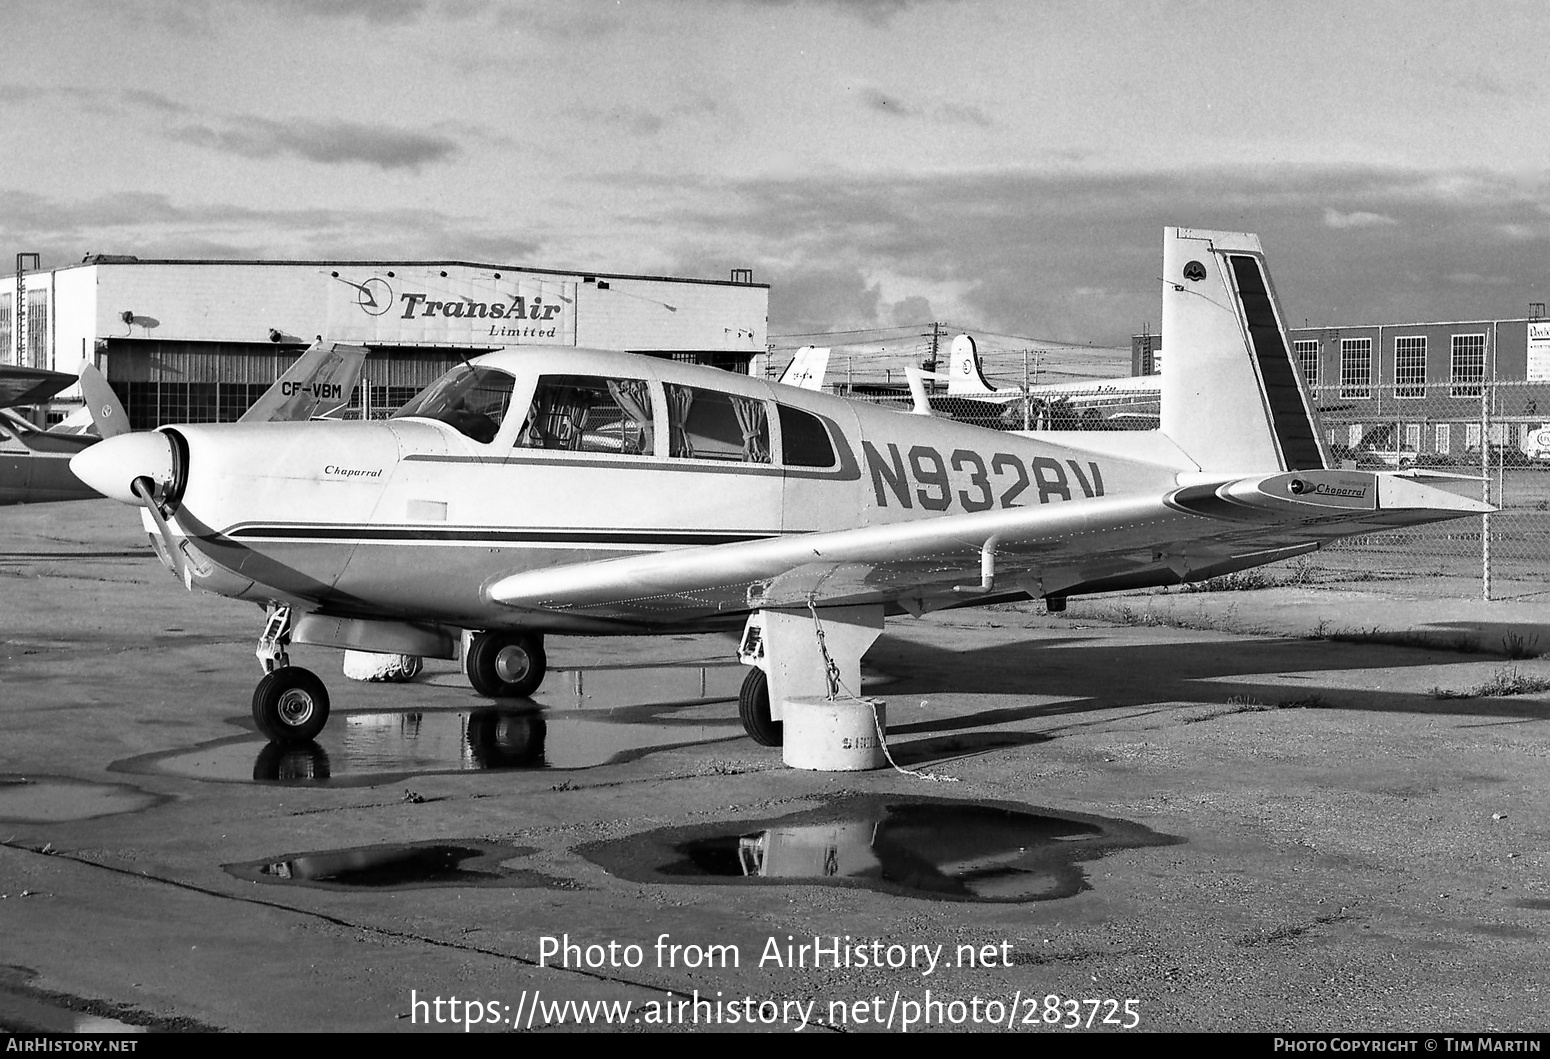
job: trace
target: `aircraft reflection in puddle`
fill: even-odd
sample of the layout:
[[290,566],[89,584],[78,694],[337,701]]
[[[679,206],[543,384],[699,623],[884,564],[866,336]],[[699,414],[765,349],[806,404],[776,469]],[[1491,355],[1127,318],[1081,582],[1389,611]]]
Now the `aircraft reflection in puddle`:
[[529,870],[508,868],[503,862],[535,853],[534,847],[513,847],[472,840],[455,842],[397,844],[305,853],[281,858],[223,865],[227,872],[237,878],[255,882],[296,884],[326,889],[366,889],[383,890],[440,887],[496,886],[511,887],[559,886],[558,881]]
[[745,668],[731,663],[557,671],[544,692],[533,699],[461,709],[342,711],[317,742],[296,746],[262,743],[250,735],[119,763],[118,768],[215,780],[357,783],[416,773],[524,769],[578,769],[625,761],[672,747],[740,738],[743,730],[729,701],[735,700]]
[[[541,710],[493,707],[450,715],[418,712],[348,715],[344,720],[342,759],[350,771],[398,769],[413,763],[430,762],[434,768],[467,771],[548,767],[545,755],[548,721]],[[317,743],[290,745],[269,742],[260,750],[253,766],[253,779],[272,781],[324,780],[333,778],[333,766],[327,750]]]
[[1033,812],[1011,805],[873,796],[846,799],[826,808],[726,831],[727,824],[661,830],[584,848],[581,852],[613,873],[640,882],[707,882],[724,876],[775,883],[814,882],[865,887],[886,892],[944,900],[999,902],[1050,900],[1070,896],[1090,888],[1078,864],[1120,849],[1171,844],[1181,840],[1123,821]]

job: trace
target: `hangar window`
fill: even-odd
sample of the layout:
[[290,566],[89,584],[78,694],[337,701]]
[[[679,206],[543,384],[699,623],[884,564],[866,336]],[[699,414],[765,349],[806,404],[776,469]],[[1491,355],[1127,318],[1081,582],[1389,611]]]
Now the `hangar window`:
[[1481,397],[1485,362],[1485,334],[1452,335],[1451,362],[1450,366],[1451,396],[1456,398]]
[[1340,386],[1340,398],[1345,399],[1367,399],[1371,397],[1372,372],[1371,338],[1341,339]]
[[473,440],[486,444],[493,440],[506,413],[515,383],[514,377],[505,371],[464,364],[443,375],[395,413],[392,418],[428,418],[445,422]]
[[1426,338],[1422,336],[1396,337],[1395,342],[1395,369],[1396,397],[1404,399],[1419,399],[1425,397],[1426,367]]
[[1442,454],[1447,454],[1451,452],[1451,424],[1436,424],[1435,431],[1435,452]]
[[515,443],[516,447],[633,455],[650,454],[654,447],[652,399],[650,385],[645,380],[566,375],[546,375],[539,378],[532,404]]
[[761,400],[702,388],[669,384],[665,386],[669,425],[670,457],[691,458],[766,464],[770,462],[770,447],[768,417],[765,405]]
[[1294,353],[1305,382],[1309,388],[1319,386],[1319,344],[1317,340],[1296,340],[1294,344]]
[[832,442],[822,421],[817,416],[781,404],[778,408],[782,438],[783,462],[789,466],[818,467],[826,468],[834,465],[836,461]]

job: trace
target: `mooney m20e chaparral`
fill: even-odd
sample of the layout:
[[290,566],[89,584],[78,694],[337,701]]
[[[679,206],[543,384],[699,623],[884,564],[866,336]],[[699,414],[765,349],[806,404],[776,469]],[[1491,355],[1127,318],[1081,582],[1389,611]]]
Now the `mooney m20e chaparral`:
[[314,673],[286,664],[288,642],[455,659],[481,695],[530,695],[545,675],[544,635],[743,629],[739,657],[750,665],[739,707],[748,735],[767,746],[780,742],[784,701],[859,688],[859,662],[890,614],[1041,597],[1055,610],[1072,594],[1188,582],[1305,553],[1339,537],[1484,512],[1486,505],[1384,473],[1332,470],[1312,406],[1290,355],[1258,240],[1248,234],[1166,230],[1163,328],[1170,354],[1158,431],[1010,434],[871,406],[713,369],[619,353],[548,347],[488,353],[452,370],[384,422],[192,425],[111,439],[75,457],[76,473],[109,496],[141,505],[156,552],[187,585],[262,604],[269,615],[257,652],[266,670],[252,701],[258,727],[276,742],[310,740],[326,721],[328,694]]

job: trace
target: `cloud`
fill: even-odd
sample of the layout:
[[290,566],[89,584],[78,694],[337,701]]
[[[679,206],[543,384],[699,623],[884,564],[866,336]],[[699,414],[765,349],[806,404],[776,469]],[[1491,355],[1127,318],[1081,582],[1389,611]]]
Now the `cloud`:
[[914,108],[907,105],[895,97],[890,96],[875,88],[867,88],[862,90],[860,99],[864,108],[875,112],[897,117],[910,117],[917,116],[919,112]]
[[895,94],[887,93],[875,87],[868,86],[860,89],[859,98],[863,109],[892,117],[921,119],[940,124],[971,124],[987,127],[993,123],[979,108],[970,105],[955,103],[937,103],[917,104],[909,102]]
[[[1289,317],[1294,323],[1362,323],[1520,316],[1532,291],[1545,291],[1544,239],[1524,237],[1542,226],[1550,188],[1481,173],[1436,174],[1400,168],[1243,168],[1112,174],[1016,171],[895,176],[801,175],[677,189],[695,203],[655,220],[655,232],[671,231],[682,241],[675,268],[682,275],[703,274],[702,261],[737,260],[771,283],[771,334],[879,327],[902,322],[895,307],[927,304],[951,323],[1012,335],[1118,347],[1160,317],[1160,230],[1165,224],[1259,233]],[[1329,201],[1340,201],[1341,240],[1329,241]]]
[[445,160],[458,153],[458,144],[446,136],[346,121],[302,121],[282,122],[249,115],[220,125],[192,124],[175,129],[171,134],[173,140],[208,149],[258,159],[288,155],[323,164],[364,163],[385,170],[405,169],[416,171],[428,164]]
[[532,226],[524,226],[522,236],[500,230],[484,217],[464,217],[427,208],[382,210],[362,209],[259,209],[236,203],[183,205],[160,193],[117,193],[69,203],[26,192],[7,192],[8,209],[0,218],[0,241],[40,253],[45,268],[77,263],[87,252],[128,253],[147,258],[466,260],[506,264],[528,264],[545,259],[542,243],[532,239]]
[[139,89],[127,89],[120,94],[123,101],[133,107],[168,114],[184,115],[192,112],[192,108],[157,92]]
[[1399,224],[1394,218],[1381,214],[1363,211],[1355,211],[1343,213],[1332,208],[1325,208],[1323,222],[1326,227],[1335,229],[1366,228]]
[[753,6],[774,7],[806,6],[816,8],[828,8],[838,13],[852,16],[875,26],[886,26],[898,15],[912,8],[944,3],[957,2],[957,0],[744,0]]
[[[432,6],[425,0],[258,0],[262,5],[274,8],[279,14],[318,18],[351,19],[358,18],[377,25],[401,25],[419,21]],[[468,4],[446,5],[446,12],[453,17],[468,8]]]

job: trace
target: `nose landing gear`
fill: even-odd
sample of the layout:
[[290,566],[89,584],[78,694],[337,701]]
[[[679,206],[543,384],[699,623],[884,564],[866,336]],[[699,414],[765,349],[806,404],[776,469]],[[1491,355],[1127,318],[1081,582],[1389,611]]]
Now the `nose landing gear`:
[[274,743],[293,745],[311,742],[325,727],[329,712],[329,697],[322,680],[306,668],[291,666],[285,648],[290,641],[291,623],[291,607],[280,604],[270,604],[264,631],[259,640],[255,653],[266,674],[254,690],[252,702],[252,716],[260,732]]

